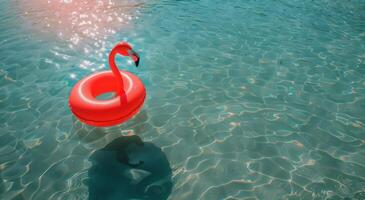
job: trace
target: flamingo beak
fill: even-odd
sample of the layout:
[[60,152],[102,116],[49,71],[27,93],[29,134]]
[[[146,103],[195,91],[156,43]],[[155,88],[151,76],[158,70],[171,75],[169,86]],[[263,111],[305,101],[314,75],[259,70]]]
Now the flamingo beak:
[[138,67],[140,59],[140,58],[139,54],[135,52],[135,51],[131,49],[131,50],[128,51],[129,56],[131,57],[134,62],[136,67]]

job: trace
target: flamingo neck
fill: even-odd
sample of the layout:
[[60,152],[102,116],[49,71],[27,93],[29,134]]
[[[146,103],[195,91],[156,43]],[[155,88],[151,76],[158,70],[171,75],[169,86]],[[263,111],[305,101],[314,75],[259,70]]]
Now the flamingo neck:
[[122,94],[123,90],[124,90],[124,86],[122,76],[115,62],[115,58],[117,54],[117,51],[114,49],[113,49],[110,54],[109,57],[109,64],[110,68],[114,75],[116,79],[117,87],[117,93],[118,95]]

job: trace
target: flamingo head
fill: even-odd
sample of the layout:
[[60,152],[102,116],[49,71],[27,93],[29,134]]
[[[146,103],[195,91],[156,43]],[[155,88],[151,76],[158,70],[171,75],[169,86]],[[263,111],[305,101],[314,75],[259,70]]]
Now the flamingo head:
[[116,53],[120,54],[124,56],[129,56],[134,62],[137,68],[139,64],[140,56],[133,50],[131,45],[126,42],[121,42],[119,43],[112,49],[116,51]]

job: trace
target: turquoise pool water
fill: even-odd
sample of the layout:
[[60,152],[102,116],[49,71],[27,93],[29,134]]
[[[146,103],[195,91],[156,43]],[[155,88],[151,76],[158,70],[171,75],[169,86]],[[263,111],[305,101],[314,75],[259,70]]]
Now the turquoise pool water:
[[[360,0],[345,1],[339,0],[278,0],[274,1],[234,0],[229,1],[207,0],[84,1],[44,1],[0,0],[0,199],[169,199],[173,200],[304,199],[365,199],[365,2]],[[123,125],[107,128],[94,128],[83,125],[73,117],[68,107],[68,94],[77,81],[95,71],[106,70],[108,52],[119,40],[128,40],[141,55],[140,68],[133,68],[130,62],[120,59],[119,64],[140,77],[145,84],[148,97],[142,111],[134,118]]]

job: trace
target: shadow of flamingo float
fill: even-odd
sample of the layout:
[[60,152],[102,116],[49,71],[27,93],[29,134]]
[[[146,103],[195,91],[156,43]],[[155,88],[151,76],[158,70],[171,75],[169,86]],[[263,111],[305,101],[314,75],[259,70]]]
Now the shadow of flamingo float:
[[[74,115],[81,121],[89,125],[99,127],[116,125],[126,121],[138,113],[144,102],[146,94],[145,88],[141,80],[133,74],[119,69],[115,63],[115,58],[117,54],[131,57],[135,63],[136,67],[138,67],[139,61],[139,55],[135,52],[129,44],[125,42],[121,42],[114,47],[109,55],[109,64],[112,71],[106,71],[98,72],[84,78],[77,83],[72,90],[69,99],[69,106]],[[106,100],[101,100],[97,99],[97,96],[114,91],[115,95],[113,98]]]

